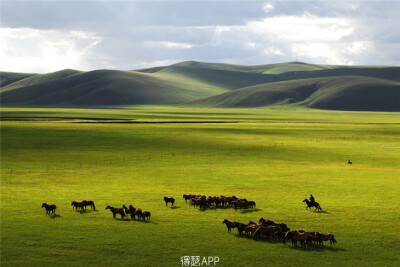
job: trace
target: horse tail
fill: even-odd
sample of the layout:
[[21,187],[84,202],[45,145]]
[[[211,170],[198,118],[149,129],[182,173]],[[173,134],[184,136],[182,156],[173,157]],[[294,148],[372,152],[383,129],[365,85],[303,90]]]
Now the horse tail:
[[332,239],[331,239],[334,244],[337,243],[337,242],[332,234]]

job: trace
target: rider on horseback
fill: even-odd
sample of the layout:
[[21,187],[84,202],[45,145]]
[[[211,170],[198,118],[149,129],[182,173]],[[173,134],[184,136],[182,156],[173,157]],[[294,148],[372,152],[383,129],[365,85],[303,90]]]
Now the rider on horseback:
[[312,194],[310,194],[310,203],[315,204],[315,200]]

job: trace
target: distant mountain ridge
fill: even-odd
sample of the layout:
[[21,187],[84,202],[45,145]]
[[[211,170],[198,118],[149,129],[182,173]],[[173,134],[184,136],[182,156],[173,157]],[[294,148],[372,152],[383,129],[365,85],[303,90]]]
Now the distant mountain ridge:
[[86,72],[69,69],[46,74],[33,74],[0,72],[1,82],[0,96],[2,106],[24,106],[59,105],[104,106],[162,104],[170,105],[186,103],[197,106],[240,107],[257,107],[271,105],[294,104],[323,109],[392,111],[400,111],[400,67],[378,66],[354,66],[320,65],[295,62],[249,66],[227,64],[187,61],[176,64],[133,71],[99,70]]

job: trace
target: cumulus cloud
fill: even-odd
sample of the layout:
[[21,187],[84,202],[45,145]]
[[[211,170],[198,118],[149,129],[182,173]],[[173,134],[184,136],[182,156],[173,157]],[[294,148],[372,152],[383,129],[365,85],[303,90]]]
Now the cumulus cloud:
[[0,47],[0,56],[2,59],[0,62],[0,69],[8,71],[42,72],[46,72],[68,68],[84,69],[89,66],[89,60],[94,60],[94,56],[92,53],[93,48],[101,41],[101,38],[91,33],[79,31],[40,30],[28,28],[0,28],[0,36],[1,40]]

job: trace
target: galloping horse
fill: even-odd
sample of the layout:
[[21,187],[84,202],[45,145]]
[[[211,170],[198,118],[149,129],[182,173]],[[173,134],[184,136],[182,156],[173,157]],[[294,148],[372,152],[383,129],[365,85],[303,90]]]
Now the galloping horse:
[[313,203],[311,202],[307,199],[306,199],[301,202],[305,202],[307,205],[306,209],[310,209],[311,211],[311,207],[315,207],[316,210],[320,210],[321,211],[322,209],[319,204],[318,202],[313,202]]
[[50,213],[54,215],[55,214],[56,206],[57,205],[52,204],[54,205],[50,205],[46,203],[43,203],[42,206],[43,209],[43,206],[46,210],[46,215],[49,215],[50,217]]

